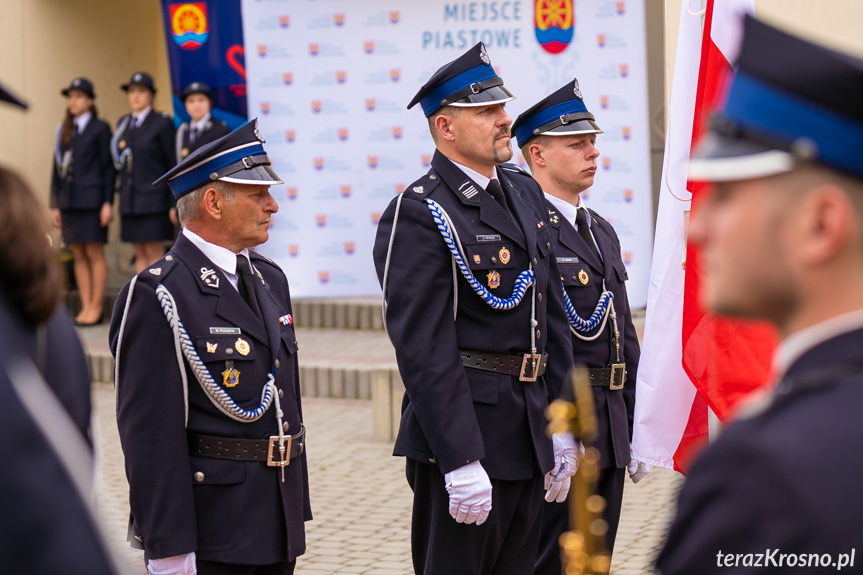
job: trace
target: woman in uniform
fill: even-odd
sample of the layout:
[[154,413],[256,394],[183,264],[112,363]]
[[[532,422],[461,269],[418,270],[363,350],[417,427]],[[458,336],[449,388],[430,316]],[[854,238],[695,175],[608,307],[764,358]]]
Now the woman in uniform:
[[183,160],[192,152],[204,145],[228,134],[230,130],[224,122],[211,117],[212,103],[212,92],[208,86],[200,82],[193,82],[187,86],[181,95],[186,111],[190,117],[190,121],[182,123],[177,130],[176,139],[176,153],[178,162]]
[[107,227],[112,218],[112,204],[115,181],[115,171],[110,152],[111,131],[109,125],[98,118],[94,101],[95,97],[93,85],[88,79],[79,76],[60,92],[67,97],[67,109],[64,120],[57,129],[51,195],[52,216],[54,225],[62,229],[63,239],[72,249],[74,260],[74,273],[82,307],[75,321],[80,327],[100,324],[103,318],[103,302],[107,277],[107,267],[103,247],[107,240]]
[[120,119],[111,144],[111,150],[115,165],[120,174],[119,181],[121,228],[121,240],[133,243],[137,272],[141,271],[164,256],[164,242],[173,240],[176,215],[173,198],[166,184],[155,187],[152,183],[176,164],[174,145],[175,130],[172,119],[163,113],[154,111],[152,105],[156,91],[151,75],[137,71],[121,89],[127,93],[131,112]]

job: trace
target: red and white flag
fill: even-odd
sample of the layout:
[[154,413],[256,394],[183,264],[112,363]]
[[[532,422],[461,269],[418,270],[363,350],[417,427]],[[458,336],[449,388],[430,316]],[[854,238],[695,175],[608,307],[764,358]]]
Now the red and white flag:
[[775,341],[772,329],[715,317],[698,306],[698,248],[686,244],[686,230],[691,202],[705,192],[704,185],[686,181],[692,144],[706,131],[709,114],[720,102],[740,45],[744,14],[755,12],[753,0],[707,0],[704,12],[693,13],[692,4],[701,5],[701,1],[683,0],[669,110],[669,119],[642,351],[638,372],[633,449],[635,458],[652,464],[685,472],[692,458],[708,437],[708,405],[722,421],[727,421],[736,402],[766,381]]

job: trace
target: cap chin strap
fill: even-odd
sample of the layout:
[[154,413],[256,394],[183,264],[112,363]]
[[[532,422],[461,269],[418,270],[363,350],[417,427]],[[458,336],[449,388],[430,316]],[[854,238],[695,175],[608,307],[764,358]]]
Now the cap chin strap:
[[488,79],[473,83],[467,87],[441,100],[441,107],[443,107],[457,102],[463,98],[480,93],[490,88],[503,85],[503,80],[499,77],[494,77]]

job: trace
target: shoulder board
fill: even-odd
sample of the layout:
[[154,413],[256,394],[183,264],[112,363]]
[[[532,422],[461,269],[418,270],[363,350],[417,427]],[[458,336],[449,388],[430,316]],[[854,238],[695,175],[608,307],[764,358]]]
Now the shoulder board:
[[150,286],[155,289],[174,268],[178,258],[170,252],[162,258],[146,268],[138,274],[138,281]]
[[500,168],[509,172],[516,173],[529,177],[531,177],[529,173],[518,165],[509,163],[500,164]]
[[259,253],[252,250],[249,250],[250,259],[256,261],[264,262],[270,265],[276,269],[282,271],[281,267],[275,262],[271,259]]
[[422,200],[428,196],[441,181],[440,176],[432,169],[422,177],[408,186],[403,193],[405,197],[417,200]]

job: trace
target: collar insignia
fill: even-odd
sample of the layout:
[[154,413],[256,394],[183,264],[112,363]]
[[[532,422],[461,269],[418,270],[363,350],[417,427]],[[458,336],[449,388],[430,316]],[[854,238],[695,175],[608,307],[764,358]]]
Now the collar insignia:
[[214,270],[203,267],[200,269],[201,275],[201,279],[206,286],[216,289],[220,288],[219,287],[220,279]]

